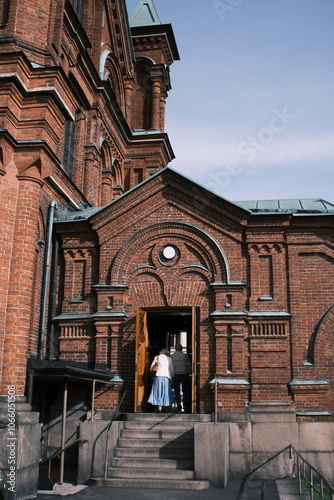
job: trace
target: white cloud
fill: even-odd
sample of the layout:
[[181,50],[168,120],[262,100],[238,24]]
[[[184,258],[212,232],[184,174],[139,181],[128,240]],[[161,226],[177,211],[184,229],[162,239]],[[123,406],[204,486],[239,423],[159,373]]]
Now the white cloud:
[[[216,131],[208,131],[208,126],[203,130],[191,128],[186,132],[179,130],[172,139],[172,143],[176,156],[172,166],[177,165],[179,169],[185,168],[187,170],[191,169],[193,173],[202,173],[203,169],[217,169],[236,161],[241,166],[269,167],[271,165],[287,165],[292,164],[296,167],[303,167],[303,162],[309,163],[313,161],[315,167],[320,161],[334,160],[334,134],[325,134],[312,137],[296,137],[292,135],[288,137],[273,134],[271,142],[265,144],[258,138],[254,146],[250,137],[256,138],[258,135],[246,136],[239,141],[230,137],[217,137]],[[266,139],[270,139],[267,133]]]

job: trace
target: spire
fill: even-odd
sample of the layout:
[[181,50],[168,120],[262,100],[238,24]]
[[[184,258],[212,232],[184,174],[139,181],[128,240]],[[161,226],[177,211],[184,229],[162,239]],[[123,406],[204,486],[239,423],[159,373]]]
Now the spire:
[[149,26],[158,25],[162,24],[160,20],[152,0],[140,0],[140,1],[130,18],[130,27]]

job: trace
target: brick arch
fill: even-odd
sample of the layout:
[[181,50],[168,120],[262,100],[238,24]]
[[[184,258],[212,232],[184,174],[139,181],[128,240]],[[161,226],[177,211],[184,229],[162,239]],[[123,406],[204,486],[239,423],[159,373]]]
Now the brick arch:
[[144,268],[137,270],[132,274],[128,284],[133,290],[138,306],[143,307],[151,307],[153,298],[154,298],[154,303],[156,307],[164,307],[168,306],[165,294],[164,285],[165,277],[163,274],[151,269]]
[[[144,267],[134,270],[127,281],[127,285],[133,289],[138,306],[143,307],[152,307],[153,302],[155,307],[182,307],[195,305],[200,306],[205,298],[207,298],[210,284],[210,273],[195,266],[190,266],[185,269],[170,270],[170,274],[160,269],[153,269],[149,267]],[[186,282],[190,282],[192,286],[184,286]]]
[[122,75],[120,67],[118,62],[114,54],[109,53],[106,59],[103,71],[103,80],[109,81],[111,87],[115,95],[116,100],[123,111],[124,111],[124,91],[122,81]]
[[223,251],[218,242],[206,231],[194,225],[187,223],[182,223],[174,221],[163,222],[150,225],[132,235],[122,246],[118,252],[110,269],[110,281],[112,284],[119,283],[126,283],[130,272],[129,265],[132,256],[145,245],[156,240],[176,237],[182,239],[186,242],[195,244],[202,256],[213,279],[219,282],[229,282],[229,269],[227,260]]
[[[181,269],[176,277],[177,278],[174,286],[175,292],[180,289],[181,293],[175,294],[174,306],[202,306],[204,302],[213,300],[213,292],[210,286],[210,280],[209,273],[203,270],[196,269],[197,268],[193,267],[186,269]],[[189,281],[189,286],[184,286],[188,283]]]

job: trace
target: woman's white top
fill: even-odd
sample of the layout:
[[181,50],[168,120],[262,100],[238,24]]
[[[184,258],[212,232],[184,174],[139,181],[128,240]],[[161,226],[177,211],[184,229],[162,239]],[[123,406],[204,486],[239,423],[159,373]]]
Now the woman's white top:
[[155,357],[151,365],[151,370],[153,366],[158,360],[158,369],[155,376],[168,377],[171,381],[174,374],[174,371],[172,359],[168,356],[164,354],[159,354],[159,355]]

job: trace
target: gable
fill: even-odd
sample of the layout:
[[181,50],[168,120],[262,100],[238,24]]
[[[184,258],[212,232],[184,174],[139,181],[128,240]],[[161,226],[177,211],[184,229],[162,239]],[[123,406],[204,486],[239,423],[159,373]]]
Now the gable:
[[204,224],[206,217],[217,223],[229,223],[230,227],[239,228],[243,225],[249,216],[249,212],[235,204],[209,191],[203,187],[168,167],[167,167],[101,209],[93,215],[91,221],[94,228],[98,231],[113,221],[128,217],[133,218],[135,214],[139,220],[160,209],[163,210],[168,204],[170,217],[172,207],[182,215],[182,213],[199,220]]

